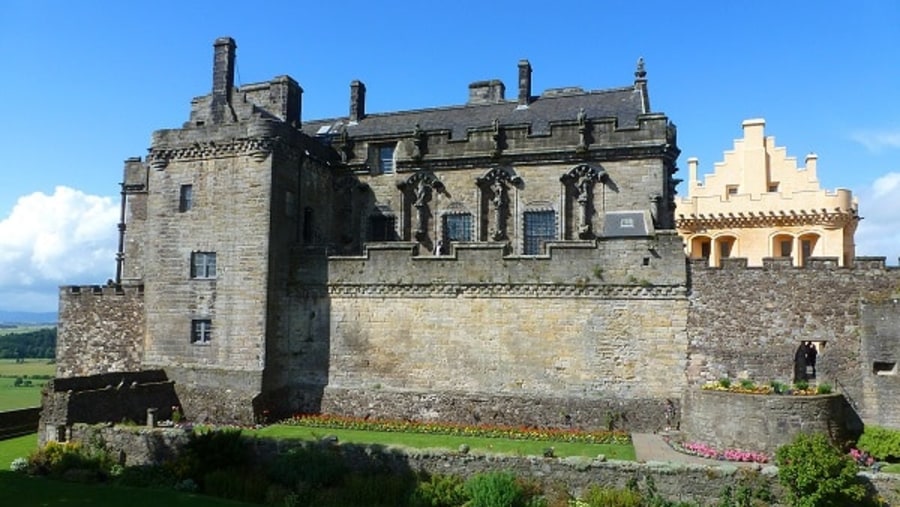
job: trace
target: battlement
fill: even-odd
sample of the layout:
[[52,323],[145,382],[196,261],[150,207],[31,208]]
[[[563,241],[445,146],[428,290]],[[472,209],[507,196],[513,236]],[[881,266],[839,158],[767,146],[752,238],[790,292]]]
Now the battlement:
[[142,296],[144,291],[144,284],[138,285],[92,285],[70,286],[64,286],[60,287],[60,294],[62,298],[68,295],[77,296],[88,294],[96,296],[114,296],[135,295]]
[[[681,242],[676,233],[666,231],[652,237],[548,242],[544,254],[533,256],[510,255],[507,243],[452,243],[449,255],[418,255],[418,244],[406,242],[368,243],[363,255],[350,257],[336,256],[328,257],[328,284],[332,286],[347,285],[514,285],[555,284],[569,286],[684,286],[686,282]],[[311,282],[311,273],[300,268],[295,270],[295,277],[305,283]],[[307,261],[300,259],[299,266],[308,265]]]
[[886,266],[886,257],[870,257],[855,257],[850,266],[840,266],[838,257],[808,257],[803,266],[793,266],[793,257],[764,257],[762,266],[748,266],[748,259],[735,257],[720,259],[720,266],[710,266],[707,258],[696,258],[688,259],[689,264],[692,271],[734,271],[739,270],[762,271],[802,270],[813,271],[834,270],[862,272],[879,271],[900,271],[900,266]]

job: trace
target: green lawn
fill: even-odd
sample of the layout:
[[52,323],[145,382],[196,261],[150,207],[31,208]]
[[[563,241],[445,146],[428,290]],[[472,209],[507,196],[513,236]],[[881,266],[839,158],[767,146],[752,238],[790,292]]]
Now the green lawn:
[[[32,377],[37,376],[55,376],[56,364],[48,364],[49,359],[26,359],[24,363],[16,363],[14,359],[0,359],[0,411],[39,406],[41,402],[41,388],[48,379]],[[30,381],[32,385],[15,387],[14,382],[17,377]]]
[[37,448],[37,433],[32,434],[5,440],[0,440],[0,472],[10,470],[10,465],[13,460],[20,457],[26,457]]
[[523,456],[528,455],[542,456],[546,449],[553,446],[555,457],[578,456],[594,457],[602,453],[609,459],[636,460],[633,445],[612,445],[502,439],[498,438],[478,438],[429,434],[314,428],[276,424],[252,431],[246,431],[247,434],[265,437],[299,439],[319,439],[327,435],[337,436],[340,442],[364,444],[394,445],[422,449],[428,448],[457,450],[461,444],[467,444],[472,451],[483,452],[503,453]]

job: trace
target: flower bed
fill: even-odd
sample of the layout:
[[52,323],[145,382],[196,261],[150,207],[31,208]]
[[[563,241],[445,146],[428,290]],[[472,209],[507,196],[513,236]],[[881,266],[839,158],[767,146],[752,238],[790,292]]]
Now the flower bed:
[[749,379],[742,379],[738,381],[733,381],[727,378],[723,378],[716,381],[709,381],[700,388],[706,390],[722,391],[749,394],[773,394],[782,395],[805,396],[829,394],[833,391],[830,384],[824,383],[811,387],[807,381],[798,381],[791,386],[779,381],[772,381],[767,384],[759,384]]
[[393,420],[368,419],[328,415],[297,415],[290,419],[281,421],[281,424],[311,427],[353,429],[369,431],[400,432],[495,438],[598,444],[613,444],[626,445],[631,443],[630,435],[621,431],[587,431],[571,429],[470,425]]
[[688,454],[714,460],[738,462],[751,462],[763,464],[768,462],[772,459],[766,454],[761,452],[747,451],[739,449],[734,449],[718,450],[706,444],[695,442],[688,442],[682,443],[666,439],[670,446],[677,451]]

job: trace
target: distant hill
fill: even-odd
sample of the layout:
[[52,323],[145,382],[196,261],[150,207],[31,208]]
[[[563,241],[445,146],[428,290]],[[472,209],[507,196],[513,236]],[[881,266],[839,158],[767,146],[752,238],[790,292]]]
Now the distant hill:
[[0,310],[0,325],[31,324],[56,324],[58,317],[57,312],[38,312],[6,311]]

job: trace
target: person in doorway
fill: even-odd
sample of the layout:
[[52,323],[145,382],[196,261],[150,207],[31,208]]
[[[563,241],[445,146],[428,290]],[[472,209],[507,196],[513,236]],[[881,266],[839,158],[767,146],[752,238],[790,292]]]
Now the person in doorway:
[[794,382],[803,381],[807,380],[807,351],[806,342],[801,342],[795,353],[794,364]]
[[812,377],[816,377],[816,361],[818,352],[816,347],[811,341],[807,342],[807,354],[806,352],[807,363],[811,370]]

